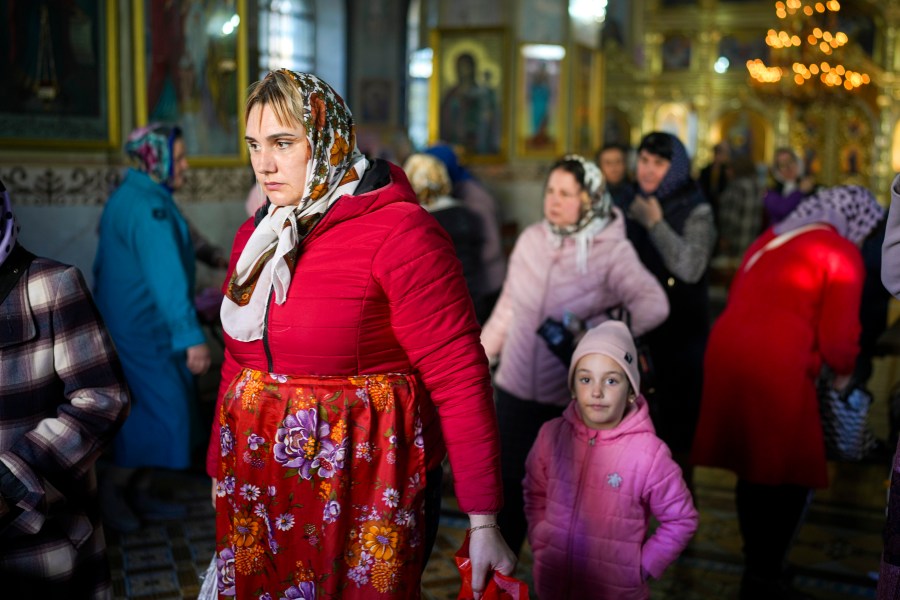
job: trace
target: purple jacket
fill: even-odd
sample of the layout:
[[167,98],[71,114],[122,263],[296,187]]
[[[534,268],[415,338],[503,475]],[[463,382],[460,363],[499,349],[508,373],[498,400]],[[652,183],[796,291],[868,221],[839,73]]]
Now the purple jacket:
[[573,313],[592,327],[607,319],[606,311],[621,304],[630,311],[633,335],[642,335],[662,323],[669,315],[669,305],[665,292],[654,276],[645,268],[625,233],[624,219],[618,209],[614,209],[615,219],[592,237],[587,259],[587,274],[580,273],[576,264],[576,241],[571,237],[564,238],[559,246],[544,221],[527,227],[518,238],[510,259],[509,270],[499,299],[482,332],[481,341],[489,358],[501,358],[494,383],[517,398],[563,406],[571,399],[567,384],[567,367],[552,353],[536,331],[548,316],[561,321],[566,310]]
[[[633,600],[650,598],[646,575],[658,578],[686,547],[698,526],[698,514],[679,468],[666,445],[656,436],[644,396],[639,396],[631,410],[615,429],[594,431],[584,424],[573,401],[562,416],[544,424],[528,457],[523,485],[529,539],[534,557],[534,580],[537,593],[541,600],[581,598]],[[647,539],[651,515],[659,522],[658,529]]]
[[888,214],[882,251],[881,277],[883,285],[894,297],[900,299],[900,174],[894,180],[891,186],[891,203]]
[[805,196],[801,190],[796,189],[785,196],[779,190],[770,189],[765,194],[763,200],[764,207],[767,215],[769,224],[775,224],[780,222],[794,210]]

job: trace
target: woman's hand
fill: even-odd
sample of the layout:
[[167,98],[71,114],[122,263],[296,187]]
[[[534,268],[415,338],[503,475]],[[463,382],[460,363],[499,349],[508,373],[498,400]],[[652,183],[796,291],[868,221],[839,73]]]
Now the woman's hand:
[[188,348],[186,352],[187,357],[186,362],[187,367],[192,374],[197,375],[202,375],[209,369],[211,362],[211,355],[208,347],[204,342]]
[[833,379],[832,384],[832,388],[838,392],[843,393],[846,389],[850,383],[852,378],[852,374],[840,375],[836,374]]
[[216,506],[217,490],[217,478],[212,478],[211,496],[212,506],[215,511]]
[[810,175],[806,175],[800,179],[798,188],[805,194],[808,194],[812,192],[815,186],[815,179]]
[[[490,578],[495,570],[507,576],[512,576],[516,565],[516,558],[514,553],[509,549],[500,532],[499,528],[493,527],[485,527],[469,532],[469,553],[472,570],[472,587],[475,600],[480,600]],[[471,528],[496,522],[496,515],[470,515]]]
[[661,205],[655,196],[651,196],[645,197],[638,194],[631,204],[629,210],[629,216],[635,220],[648,230],[664,219]]

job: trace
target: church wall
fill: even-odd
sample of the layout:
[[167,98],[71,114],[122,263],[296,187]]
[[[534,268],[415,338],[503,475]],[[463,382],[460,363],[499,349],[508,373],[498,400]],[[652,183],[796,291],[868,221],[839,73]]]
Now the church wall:
[[[0,131],[0,179],[8,188],[21,229],[20,239],[32,252],[80,267],[90,285],[93,279],[91,271],[97,243],[97,227],[104,203],[123,178],[128,165],[123,150],[124,139],[136,126],[135,69],[132,3],[119,0],[98,0],[98,6],[110,7],[116,16],[112,34],[115,38],[114,54],[108,64],[116,64],[112,75],[114,104],[112,118],[114,134],[108,144],[28,142],[6,139]],[[189,155],[191,166],[185,187],[174,196],[185,216],[211,241],[226,249],[230,248],[235,231],[246,218],[244,202],[254,179],[247,158],[237,155],[229,160],[205,160]],[[319,73],[344,94],[347,88],[347,40],[344,3],[316,0],[316,14],[321,30],[316,38]],[[197,264],[197,287],[220,286],[223,274]],[[256,0],[243,0],[238,6],[245,6],[243,23],[252,30],[259,24],[252,13],[257,4]],[[259,74],[256,64],[244,63],[247,83],[254,81]],[[248,35],[251,61],[258,56],[253,47],[255,35]]]

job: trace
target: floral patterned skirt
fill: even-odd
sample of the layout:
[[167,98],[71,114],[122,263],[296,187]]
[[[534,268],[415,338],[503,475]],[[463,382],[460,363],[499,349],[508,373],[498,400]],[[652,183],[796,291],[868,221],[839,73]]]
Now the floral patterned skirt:
[[301,599],[419,598],[424,518],[425,458],[418,407],[419,381],[411,375],[371,375],[355,377],[289,377],[245,369],[233,380],[223,400],[221,412],[220,460],[217,489],[217,580],[219,596],[246,599]]

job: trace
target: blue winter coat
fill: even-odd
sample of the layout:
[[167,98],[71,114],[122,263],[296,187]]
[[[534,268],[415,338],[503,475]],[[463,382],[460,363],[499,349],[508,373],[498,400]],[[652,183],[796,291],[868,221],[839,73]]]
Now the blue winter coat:
[[94,263],[95,299],[118,351],[133,398],[133,409],[115,442],[115,463],[124,467],[156,466],[176,469],[188,467],[190,460],[190,442],[195,399],[194,379],[186,366],[186,348],[205,342],[193,302],[195,269],[194,254],[187,224],[168,190],[141,171],[129,170],[123,183],[108,200],[101,217],[98,248]]

